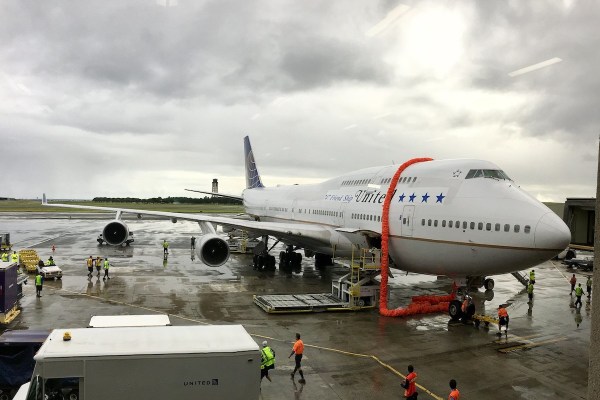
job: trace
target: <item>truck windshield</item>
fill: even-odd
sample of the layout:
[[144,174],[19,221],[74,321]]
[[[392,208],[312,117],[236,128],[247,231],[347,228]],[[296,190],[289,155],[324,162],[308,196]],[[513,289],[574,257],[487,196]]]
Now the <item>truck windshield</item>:
[[26,399],[27,400],[42,400],[41,380],[42,380],[40,376],[38,375],[33,379],[32,379]]
[[502,170],[482,169],[472,169],[466,175],[465,179],[484,178],[500,179],[505,180],[511,180]]

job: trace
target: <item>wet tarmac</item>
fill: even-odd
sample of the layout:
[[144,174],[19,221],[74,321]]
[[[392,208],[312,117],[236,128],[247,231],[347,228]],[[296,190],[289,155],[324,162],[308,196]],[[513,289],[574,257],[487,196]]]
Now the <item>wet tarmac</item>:
[[[493,293],[480,291],[474,294],[478,312],[494,315],[499,304],[509,302],[510,334],[499,339],[495,325],[488,329],[449,322],[448,316],[440,314],[406,318],[386,318],[373,311],[331,313],[268,315],[253,303],[252,296],[256,294],[295,293],[323,293],[331,291],[331,281],[347,273],[342,266],[330,267],[323,271],[315,270],[311,259],[304,259],[300,271],[286,273],[282,271],[262,272],[253,270],[251,255],[233,255],[227,264],[218,268],[205,267],[190,251],[190,237],[199,233],[197,223],[136,220],[127,223],[134,232],[135,244],[121,248],[98,246],[95,239],[105,224],[95,217],[61,214],[46,218],[41,214],[25,216],[4,214],[0,219],[0,231],[9,232],[16,249],[32,247],[45,259],[52,254],[51,247],[55,245],[54,257],[64,274],[62,281],[46,281],[42,298],[35,298],[35,288],[31,283],[26,286],[20,304],[22,313],[7,327],[11,329],[85,328],[93,315],[168,313],[173,325],[198,324],[243,324],[259,344],[266,338],[276,353],[276,368],[270,374],[274,382],[263,381],[261,399],[401,399],[403,390],[400,386],[408,364],[413,364],[417,373],[421,400],[447,398],[449,379],[456,378],[463,399],[584,399],[586,395],[591,311],[585,295],[582,310],[573,309],[568,278],[573,272],[585,287],[585,273],[571,270],[556,260],[537,266],[534,302],[530,306],[523,286],[511,275],[495,276],[496,287]],[[390,307],[408,304],[413,295],[448,293],[452,284],[448,279],[403,273],[393,269],[395,278],[391,279]],[[294,364],[288,357],[296,331],[301,333],[306,347],[303,362],[306,385],[290,379]],[[90,256],[109,257],[111,279],[88,278],[85,259]],[[165,262],[161,244],[163,239],[170,241],[170,255]]]

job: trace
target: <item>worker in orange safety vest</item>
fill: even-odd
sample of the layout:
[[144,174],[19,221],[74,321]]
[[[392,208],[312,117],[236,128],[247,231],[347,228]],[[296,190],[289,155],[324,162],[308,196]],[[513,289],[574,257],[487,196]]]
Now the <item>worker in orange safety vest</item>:
[[449,385],[451,389],[451,391],[448,397],[448,400],[459,400],[460,398],[460,394],[457,388],[457,384],[456,380],[452,379],[451,379],[449,383]]
[[501,331],[501,327],[505,325],[506,327],[506,333],[508,329],[509,319],[509,318],[507,310],[502,306],[504,305],[499,305],[498,310],[499,325],[498,323],[499,330],[499,334]]
[[416,400],[418,395],[416,389],[416,385],[415,380],[416,382],[417,375],[414,371],[413,365],[408,365],[408,373],[401,387],[405,388],[404,397],[409,400]]

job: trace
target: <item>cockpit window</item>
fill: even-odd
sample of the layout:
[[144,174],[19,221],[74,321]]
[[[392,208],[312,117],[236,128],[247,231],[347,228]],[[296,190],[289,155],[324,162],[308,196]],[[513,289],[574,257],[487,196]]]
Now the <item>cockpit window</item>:
[[482,169],[476,170],[478,169],[471,169],[467,174],[465,179],[482,178],[481,177],[487,178],[507,180],[512,180],[501,170]]

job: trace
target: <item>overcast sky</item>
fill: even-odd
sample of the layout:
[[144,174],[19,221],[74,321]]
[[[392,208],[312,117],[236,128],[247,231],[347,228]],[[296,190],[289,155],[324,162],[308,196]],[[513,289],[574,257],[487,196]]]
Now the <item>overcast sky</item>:
[[542,201],[564,201],[566,197],[595,197],[600,108],[600,5],[595,1],[355,1],[351,0],[289,1],[196,0],[76,1],[3,0],[0,4],[0,121],[2,180],[0,197],[35,198],[46,192],[50,198],[91,198],[97,196],[189,196],[184,187],[210,191],[212,178],[218,178],[222,193],[240,194],[244,187],[243,136],[249,135],[264,185],[317,182],[354,169],[402,162],[414,157],[485,159],[497,163],[516,183]]

